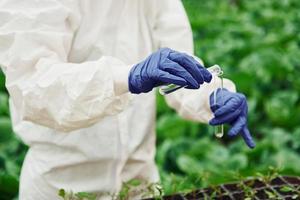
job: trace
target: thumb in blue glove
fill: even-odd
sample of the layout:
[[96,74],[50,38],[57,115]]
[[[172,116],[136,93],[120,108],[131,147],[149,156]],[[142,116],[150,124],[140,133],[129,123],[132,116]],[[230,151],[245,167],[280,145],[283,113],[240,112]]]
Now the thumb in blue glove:
[[169,84],[173,84],[181,86],[188,86],[185,88],[192,89],[197,89],[205,82],[210,82],[212,78],[212,74],[192,57],[184,53],[177,52],[168,48],[162,48],[152,54],[143,61],[137,64],[131,69],[128,80],[130,92],[136,94],[149,92],[155,87],[162,85]]
[[247,103],[246,98],[243,94],[239,93],[234,93],[229,91],[225,89],[218,89],[216,95],[216,101],[214,101],[214,97],[213,92],[210,96],[210,107],[215,117],[210,120],[209,124],[214,126],[215,125],[227,124],[232,125],[228,133],[229,136],[235,136],[240,133],[243,138],[245,142],[250,148],[254,148],[255,144],[248,128],[247,125],[248,106]]

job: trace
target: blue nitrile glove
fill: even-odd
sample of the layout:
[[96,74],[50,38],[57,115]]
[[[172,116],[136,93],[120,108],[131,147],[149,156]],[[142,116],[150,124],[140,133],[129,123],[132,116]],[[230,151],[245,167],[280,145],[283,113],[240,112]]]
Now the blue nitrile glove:
[[229,91],[225,89],[218,88],[216,95],[216,104],[214,104],[214,92],[210,96],[210,107],[215,117],[210,120],[209,124],[212,125],[230,124],[231,128],[228,133],[229,136],[234,136],[240,133],[243,138],[245,142],[250,148],[254,148],[255,144],[249,131],[247,125],[247,121],[248,107],[247,103],[246,98],[243,94],[239,93],[234,93]]
[[192,57],[186,54],[175,51],[168,48],[162,48],[152,54],[143,61],[137,64],[131,69],[128,80],[129,84],[129,88],[130,92],[136,94],[149,92],[155,87],[167,84],[175,84],[181,86],[188,86],[185,88],[193,89],[197,89],[205,82],[210,82],[212,78],[212,74]]

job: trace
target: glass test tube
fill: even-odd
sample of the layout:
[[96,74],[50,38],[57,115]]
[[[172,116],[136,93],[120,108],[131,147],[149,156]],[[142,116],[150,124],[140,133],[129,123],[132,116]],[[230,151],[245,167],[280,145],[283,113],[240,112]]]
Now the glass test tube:
[[[224,125],[222,124],[223,125],[219,125],[215,126],[214,131],[216,137],[219,138],[223,137],[224,133]],[[217,95],[216,97],[217,90],[215,90],[213,96],[214,94],[214,104],[216,104],[217,100]],[[221,76],[219,76],[221,80],[221,90],[223,90],[223,77]],[[223,98],[223,94],[221,91],[221,102],[222,106],[224,103]]]
[[[160,85],[159,92],[161,95],[166,95],[171,93],[179,89],[186,87],[187,86],[181,86],[173,84],[170,84],[161,86]],[[223,72],[220,66],[218,65],[214,65],[206,69],[213,75],[218,76],[222,76]]]

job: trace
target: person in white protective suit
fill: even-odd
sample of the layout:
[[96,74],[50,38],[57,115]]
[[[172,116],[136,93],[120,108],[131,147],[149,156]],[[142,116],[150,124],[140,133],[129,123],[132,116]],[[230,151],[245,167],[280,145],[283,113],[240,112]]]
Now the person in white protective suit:
[[[211,93],[219,87],[219,80],[211,81],[210,73],[199,63],[188,54],[193,55],[192,32],[181,1],[177,0],[25,0],[0,0],[0,65],[6,77],[6,86],[10,95],[10,107],[14,130],[29,147],[21,172],[19,200],[58,200],[58,190],[62,188],[66,190],[92,192],[98,194],[119,192],[123,182],[137,178],[151,182],[160,181],[154,158],[155,154],[155,87],[163,84],[174,83],[187,86],[191,89],[182,89],[166,96],[167,103],[184,118],[207,124],[214,116],[209,99]],[[228,117],[221,122],[212,121],[213,125],[224,123],[232,124],[235,119],[242,123],[236,133],[246,129],[246,103],[244,96],[235,92],[235,86],[230,80],[224,80],[224,86],[230,98],[238,102],[237,112],[230,106],[222,106],[236,114],[233,121],[233,116]],[[228,116],[228,112],[224,110],[218,113]],[[249,132],[245,131],[244,138],[250,137]]]

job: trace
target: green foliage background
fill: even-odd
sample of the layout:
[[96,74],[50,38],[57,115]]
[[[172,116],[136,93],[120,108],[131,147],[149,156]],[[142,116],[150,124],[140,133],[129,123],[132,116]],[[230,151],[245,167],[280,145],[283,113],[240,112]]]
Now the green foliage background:
[[224,68],[226,78],[233,80],[236,84],[239,92],[245,93],[248,98],[249,106],[249,126],[258,146],[253,150],[249,150],[245,145],[242,139],[238,137],[233,139],[226,137],[220,140],[213,136],[213,130],[207,126],[182,120],[171,109],[167,107],[162,97],[158,97],[158,116],[157,120],[158,142],[157,161],[159,165],[163,183],[166,192],[171,192],[175,190],[183,190],[235,180],[239,176],[255,176],[258,172],[267,173],[270,167],[276,168],[280,173],[300,175],[300,77],[300,0],[293,0],[183,0],[186,9],[193,29],[196,55],[205,61],[206,67],[217,63]]
[[[175,112],[166,106],[164,99],[158,95],[158,107],[157,126],[158,138],[157,161],[161,174],[162,182],[167,193],[195,188],[230,181],[242,176],[255,176],[258,172],[267,173],[270,166],[277,168],[283,174],[289,174],[300,175],[300,69],[300,0],[294,0],[189,0],[183,0],[186,9],[192,25],[194,35],[196,55],[203,59],[208,66],[218,63],[224,68],[225,76],[235,82],[239,91],[247,95],[249,102],[249,126],[257,142],[257,147],[253,150],[249,150],[244,144],[241,138],[231,138],[225,137],[220,140],[213,136],[213,129],[208,126],[186,121],[177,116]],[[20,169],[27,148],[20,142],[12,132],[9,115],[8,104],[8,95],[5,89],[4,76],[0,72],[0,199],[11,199],[17,194]]]

